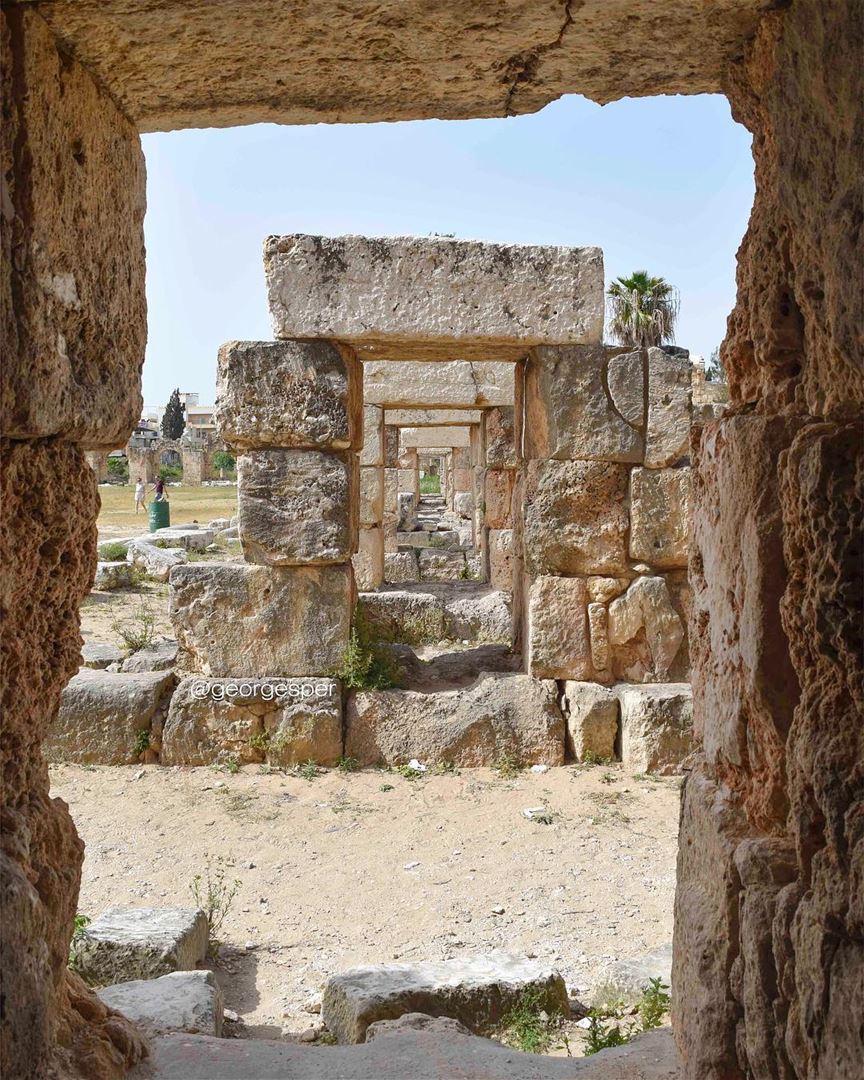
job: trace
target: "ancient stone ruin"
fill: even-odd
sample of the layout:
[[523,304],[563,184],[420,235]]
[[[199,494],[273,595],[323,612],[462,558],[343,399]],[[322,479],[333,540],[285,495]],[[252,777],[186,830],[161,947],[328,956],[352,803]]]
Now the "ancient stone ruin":
[[[145,339],[144,167],[139,132],[209,125],[507,116],[534,111],[566,92],[605,102],[630,94],[722,92],[753,137],[756,201],[738,257],[738,296],[722,351],[730,383],[730,410],[692,430],[689,640],[695,750],[683,793],[675,920],[673,1025],[687,1080],[852,1077],[862,1059],[861,770],[861,408],[864,401],[860,294],[862,41],[858,3],[663,0],[648,12],[643,4],[421,4],[217,5],[178,0],[142,5],[37,0],[3,6],[2,416],[3,446],[3,1000],[0,1050],[6,1073],[23,1077],[118,1077],[148,1053],[141,1031],[94,995],[67,966],[84,850],[65,803],[50,797],[42,743],[80,658],[78,610],[95,574],[96,487],[84,453],[123,446],[140,414],[140,375]],[[522,456],[493,492],[512,513],[513,610],[532,692],[552,680],[530,670],[561,670],[538,597],[586,616],[566,626],[581,659],[580,672],[561,681],[603,687],[602,673],[624,669],[676,678],[675,617],[681,619],[679,540],[654,513],[635,525],[619,494],[637,486],[645,506],[660,506],[686,467],[678,427],[685,404],[675,365],[657,355],[582,365],[588,351],[601,349],[592,257],[547,270],[544,298],[509,275],[500,294],[533,331],[525,335],[503,306],[438,310],[395,325],[388,303],[401,286],[371,246],[351,252],[360,295],[379,295],[366,312],[377,336],[366,336],[354,303],[338,308],[340,266],[294,238],[268,246],[268,274],[277,340],[267,346],[288,356],[297,337],[356,399],[341,417],[321,409],[295,444],[296,414],[265,425],[278,438],[263,448],[254,424],[248,449],[253,534],[273,565],[256,562],[211,582],[178,570],[177,592],[189,598],[190,645],[211,664],[263,670],[269,658],[261,641],[232,656],[230,638],[196,635],[192,614],[200,597],[204,624],[217,604],[261,620],[282,598],[296,625],[289,643],[272,642],[301,674],[323,670],[349,633],[355,529],[350,491],[358,482],[360,362],[507,363],[523,376],[513,395]],[[354,1048],[334,1048],[325,1068],[373,1075],[463,1064],[473,1040],[420,1024]],[[311,541],[300,527],[274,544],[270,525],[286,512],[253,496],[269,476],[264,453],[273,454],[285,502],[303,474],[332,513],[315,528],[333,555],[327,565],[291,563]],[[616,380],[599,394],[562,399],[556,372],[584,387],[599,368],[620,376],[639,363],[649,379],[643,424]],[[200,1069],[248,1071],[249,1045],[201,1042]],[[559,540],[549,531],[567,504],[578,519],[589,490],[601,547],[568,526]],[[601,409],[574,430],[567,413],[589,397]],[[498,1050],[483,1062],[503,1073],[512,1053]],[[574,1064],[549,1061],[543,1075],[573,1075]],[[298,1046],[282,1059],[313,1077]],[[335,615],[303,605],[304,596],[332,602]],[[652,397],[652,371],[665,389]],[[330,467],[308,469],[316,454]]]

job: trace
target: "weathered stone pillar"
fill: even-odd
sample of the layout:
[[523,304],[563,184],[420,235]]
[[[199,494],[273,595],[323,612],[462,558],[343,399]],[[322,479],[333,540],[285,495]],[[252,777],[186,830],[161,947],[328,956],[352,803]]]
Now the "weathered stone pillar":
[[[689,490],[690,373],[688,360],[656,348],[620,354],[599,346],[540,347],[531,351],[525,368],[522,443],[526,463],[520,490],[523,524],[525,652],[529,672],[539,677],[607,683],[683,681],[689,676],[684,626],[687,595],[686,573]],[[504,515],[512,488],[503,478],[513,473],[487,470],[487,521],[491,527],[506,528]],[[487,432],[487,458],[492,443]]]
[[145,202],[144,162],[136,130],[103,89],[71,55],[57,50],[53,34],[33,5],[2,6],[3,123],[0,129],[3,168],[2,253],[0,259],[3,359],[0,369],[2,412],[2,558],[0,562],[0,624],[3,676],[0,742],[0,872],[2,923],[0,938],[4,1006],[0,1018],[0,1060],[8,1077],[91,1076],[118,1077],[146,1054],[145,1043],[128,1020],[108,1010],[67,966],[84,851],[64,801],[52,798],[40,744],[58,709],[61,689],[78,668],[80,657],[79,606],[92,584],[96,562],[96,519],[100,502],[85,451],[105,452],[125,444],[141,412],[139,376],[146,334],[143,225]]
[[419,500],[419,465],[417,447],[401,447],[398,461],[399,467],[399,491],[413,494],[415,500]]
[[145,483],[153,483],[159,475],[159,452],[151,447],[135,447],[127,445],[126,452],[130,480],[133,484],[139,475]]
[[93,471],[97,484],[105,483],[108,479],[108,465],[109,451],[88,451],[85,455],[88,464]]
[[189,486],[199,486],[206,480],[212,479],[212,463],[213,453],[209,449],[191,447],[183,445],[181,449],[181,453],[183,473],[183,484]]
[[385,492],[384,447],[384,410],[378,405],[365,405],[363,411],[363,444],[360,454],[360,528],[358,550],[352,559],[358,588],[362,590],[373,590],[382,583],[384,576],[384,514]]

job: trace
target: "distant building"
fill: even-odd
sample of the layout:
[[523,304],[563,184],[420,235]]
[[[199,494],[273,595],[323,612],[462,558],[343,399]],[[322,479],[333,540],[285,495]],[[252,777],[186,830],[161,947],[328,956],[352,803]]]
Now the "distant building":
[[[184,407],[187,430],[192,437],[199,437],[205,439],[210,435],[215,433],[215,405],[199,405],[199,394],[191,392],[181,392],[179,398]],[[144,410],[142,422],[151,420],[157,433],[161,432],[161,423],[165,408],[148,406]]]

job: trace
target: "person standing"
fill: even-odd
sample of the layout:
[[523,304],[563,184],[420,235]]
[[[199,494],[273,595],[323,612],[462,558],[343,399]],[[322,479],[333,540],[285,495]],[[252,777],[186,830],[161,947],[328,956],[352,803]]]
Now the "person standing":
[[145,484],[140,476],[136,479],[135,494],[135,513],[137,517],[139,507],[146,513],[145,498]]
[[154,485],[154,499],[158,502],[166,501],[164,490],[164,482],[161,476],[157,478],[157,479]]

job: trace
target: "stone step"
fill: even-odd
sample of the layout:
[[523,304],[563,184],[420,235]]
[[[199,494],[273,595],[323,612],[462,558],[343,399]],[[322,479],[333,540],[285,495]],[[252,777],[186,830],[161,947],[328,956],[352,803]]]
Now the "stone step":
[[436,644],[441,641],[455,641],[480,644],[509,644],[511,640],[511,595],[499,590],[463,591],[457,587],[463,582],[456,582],[450,595],[428,591],[390,589],[371,593],[359,593],[359,606],[372,637],[378,641],[411,645]]
[[172,1034],[153,1039],[150,1059],[128,1074],[128,1080],[336,1080],[529,1080],[683,1080],[683,1070],[669,1027],[643,1033],[624,1046],[606,1050],[587,1058],[554,1057],[520,1053],[497,1042],[469,1034],[456,1020],[411,1015],[373,1025],[364,1044],[345,1046],[311,1046],[274,1040],[222,1039],[209,1036]]

